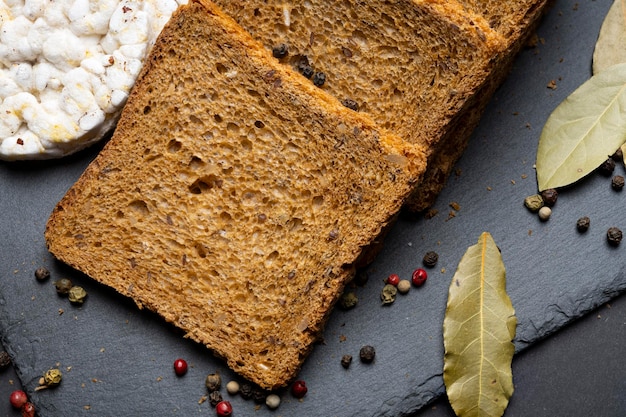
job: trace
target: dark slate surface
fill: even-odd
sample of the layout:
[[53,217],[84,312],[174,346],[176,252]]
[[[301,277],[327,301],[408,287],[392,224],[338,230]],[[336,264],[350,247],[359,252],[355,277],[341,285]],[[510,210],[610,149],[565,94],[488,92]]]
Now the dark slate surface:
[[[513,370],[515,390],[504,416],[509,417],[536,416],[541,417],[622,417],[626,415],[626,362],[623,357],[626,349],[626,294],[623,294],[602,307],[567,326],[563,329],[516,356],[513,362]],[[411,417],[455,417],[445,395]]]
[[[463,253],[485,230],[490,232],[501,249],[508,275],[508,290],[518,317],[516,344],[521,351],[626,290],[624,247],[610,248],[604,238],[608,226],[626,227],[623,212],[624,194],[611,191],[609,179],[595,175],[562,192],[550,222],[542,223],[521,205],[524,197],[537,191],[533,165],[539,132],[552,109],[590,76],[591,56],[598,30],[611,2],[607,0],[573,2],[558,0],[538,31],[544,42],[521,54],[510,77],[497,93],[458,168],[436,205],[440,214],[429,220],[402,217],[387,239],[385,249],[367,271],[369,282],[354,289],[361,300],[355,310],[334,312],[325,332],[325,343],[318,344],[299,375],[308,382],[309,392],[302,402],[284,393],[280,409],[273,412],[237,397],[224,396],[232,401],[238,416],[322,416],[401,416],[413,413],[443,393],[441,328],[449,283]],[[0,225],[3,238],[0,243],[0,323],[3,343],[15,359],[18,375],[43,416],[211,415],[210,404],[200,401],[205,394],[204,377],[218,370],[226,381],[236,377],[204,348],[183,338],[179,332],[148,311],[139,311],[131,301],[54,261],[46,250],[42,234],[49,212],[98,151],[93,149],[62,161],[31,164],[0,164]],[[441,258],[425,286],[399,298],[393,306],[381,307],[378,296],[384,277],[393,272],[408,278],[427,250],[436,250]],[[516,377],[516,393],[506,415],[561,415],[556,410],[525,402],[524,393],[533,392],[534,380],[520,366],[522,378]],[[75,307],[56,295],[51,281],[66,276],[88,289],[89,298],[83,307]],[[338,363],[343,354],[357,355],[363,344],[375,345],[378,354],[373,364],[363,365],[357,359],[347,372]],[[59,388],[33,392],[43,371],[57,366],[64,371],[64,381]],[[185,357],[192,367],[184,378],[174,377],[171,363],[178,357]],[[582,236],[574,230],[577,217],[590,215],[593,227]],[[38,266],[46,266],[53,272],[52,280],[39,284],[32,275]],[[624,400],[617,397],[605,416],[625,415]],[[450,415],[443,399],[434,411],[429,407],[418,415]],[[520,363],[533,363],[532,349],[519,354]],[[624,340],[624,327],[618,327],[611,340]],[[450,218],[449,202],[457,202],[461,208]],[[624,393],[624,368],[615,377]],[[546,88],[550,80],[556,80],[556,90]],[[594,383],[589,373],[579,378]],[[573,335],[575,344],[585,335]],[[564,397],[568,391],[554,389]]]

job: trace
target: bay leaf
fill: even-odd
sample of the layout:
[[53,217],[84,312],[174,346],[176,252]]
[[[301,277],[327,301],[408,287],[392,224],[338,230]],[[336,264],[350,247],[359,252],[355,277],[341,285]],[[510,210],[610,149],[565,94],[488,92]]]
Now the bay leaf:
[[615,0],[608,12],[602,24],[594,50],[593,57],[593,73],[596,74],[608,68],[613,65],[626,62],[626,0]]
[[558,105],[549,117],[541,133],[537,153],[536,167],[539,190],[562,187],[574,183],[596,169],[626,141],[626,118],[623,114],[626,110],[626,63],[614,65],[589,79]]
[[457,417],[501,417],[514,390],[513,385],[511,365],[514,349],[513,341],[517,322],[514,309],[506,292],[506,272],[499,250],[490,234],[485,232],[481,234],[477,244],[468,248],[461,260],[450,284],[443,329],[444,345],[445,351],[443,376],[449,401]]

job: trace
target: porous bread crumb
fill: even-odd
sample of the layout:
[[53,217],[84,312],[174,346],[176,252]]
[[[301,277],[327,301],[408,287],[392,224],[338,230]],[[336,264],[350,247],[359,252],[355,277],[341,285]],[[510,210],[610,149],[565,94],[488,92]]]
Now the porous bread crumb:
[[176,12],[161,34],[133,90],[112,139],[58,205],[47,224],[46,237],[51,252],[60,259],[154,311],[187,332],[187,336],[210,347],[236,371],[264,388],[278,388],[293,378],[317,339],[335,302],[352,276],[364,248],[377,238],[399,210],[414,181],[425,168],[425,156],[422,151],[379,128],[368,116],[353,112],[279,63],[259,44],[209,2],[196,0]]

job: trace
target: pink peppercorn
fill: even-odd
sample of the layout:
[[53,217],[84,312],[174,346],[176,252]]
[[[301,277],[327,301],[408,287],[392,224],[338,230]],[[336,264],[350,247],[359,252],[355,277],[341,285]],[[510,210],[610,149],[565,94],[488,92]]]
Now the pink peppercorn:
[[187,362],[183,359],[180,358],[175,360],[173,365],[174,367],[175,374],[178,376],[182,376],[186,374],[188,369],[188,367]]
[[386,283],[390,285],[397,286],[400,281],[400,277],[396,274],[390,274],[386,280]]
[[305,381],[301,380],[298,380],[293,383],[291,391],[292,391],[292,395],[297,398],[303,398],[306,394],[308,390]]
[[228,401],[220,401],[216,406],[216,415],[219,417],[228,417],[232,415],[233,409],[231,403]]
[[10,395],[10,402],[13,407],[17,409],[20,409],[24,404],[28,402],[27,394],[22,390],[14,390]]
[[33,404],[29,402],[26,402],[21,408],[21,413],[22,417],[35,417],[35,408]]
[[427,279],[428,275],[426,271],[422,268],[418,268],[416,269],[415,269],[412,275],[412,283],[417,286],[420,286],[424,284]]

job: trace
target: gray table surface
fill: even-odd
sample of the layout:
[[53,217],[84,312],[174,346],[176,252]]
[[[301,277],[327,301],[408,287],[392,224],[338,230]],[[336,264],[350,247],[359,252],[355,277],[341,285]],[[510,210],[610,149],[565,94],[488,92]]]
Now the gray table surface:
[[[275,413],[233,397],[237,416],[255,415],[392,416],[450,416],[441,381],[441,325],[448,283],[465,249],[476,242],[481,231],[490,231],[501,249],[507,270],[507,286],[518,316],[514,378],[516,389],[505,416],[625,416],[626,361],[622,360],[626,338],[626,300],[620,294],[626,290],[624,246],[612,249],[602,239],[608,226],[626,226],[623,216],[624,194],[611,191],[606,178],[595,175],[562,193],[551,221],[542,224],[522,207],[523,197],[536,191],[533,161],[540,129],[553,108],[591,75],[591,56],[600,25],[612,1],[607,0],[557,1],[538,30],[542,42],[520,54],[510,76],[495,96],[458,167],[460,175],[452,177],[436,204],[441,214],[429,220],[402,218],[391,233],[383,251],[367,271],[370,279],[366,286],[354,288],[361,300],[355,311],[334,311],[325,333],[325,343],[317,345],[300,373],[311,388],[302,403],[283,395],[284,402]],[[148,312],[140,311],[129,301],[53,260],[44,248],[42,230],[50,210],[98,150],[93,149],[66,160],[40,164],[0,164],[0,231],[4,238],[0,244],[0,329],[4,346],[14,356],[17,374],[0,373],[0,391],[7,403],[0,402],[0,413],[19,415],[8,408],[8,395],[19,379],[32,396],[42,416],[211,414],[209,405],[197,401],[206,393],[202,383],[207,373],[217,370],[227,379],[236,377],[202,347],[183,339],[178,331]],[[418,265],[424,251],[434,249],[440,253],[440,261],[426,285],[384,309],[377,300],[382,278],[392,272],[407,275]],[[56,278],[66,275],[87,288],[90,295],[86,304],[78,309],[55,295],[50,283],[38,284],[31,275],[36,267],[46,264]],[[354,353],[365,342],[377,347],[377,360],[370,367],[357,363],[346,373],[337,363],[342,353]],[[58,389],[34,392],[40,374],[53,365],[65,370],[64,382]],[[187,358],[193,366],[185,378],[174,378],[170,365],[178,355]],[[583,213],[592,217],[592,228],[584,237],[575,233],[574,223]],[[461,208],[449,219],[450,201],[458,202]],[[557,89],[546,87],[554,79]]]
[[[626,295],[622,295],[574,322],[516,357],[513,364],[515,392],[504,416],[569,417],[585,416],[604,417],[623,417],[626,413],[626,326]],[[0,373],[0,407],[0,416],[19,416],[19,412],[11,408],[8,400],[10,393],[21,386],[14,369],[10,368]],[[455,417],[444,395],[411,416],[413,417]]]

